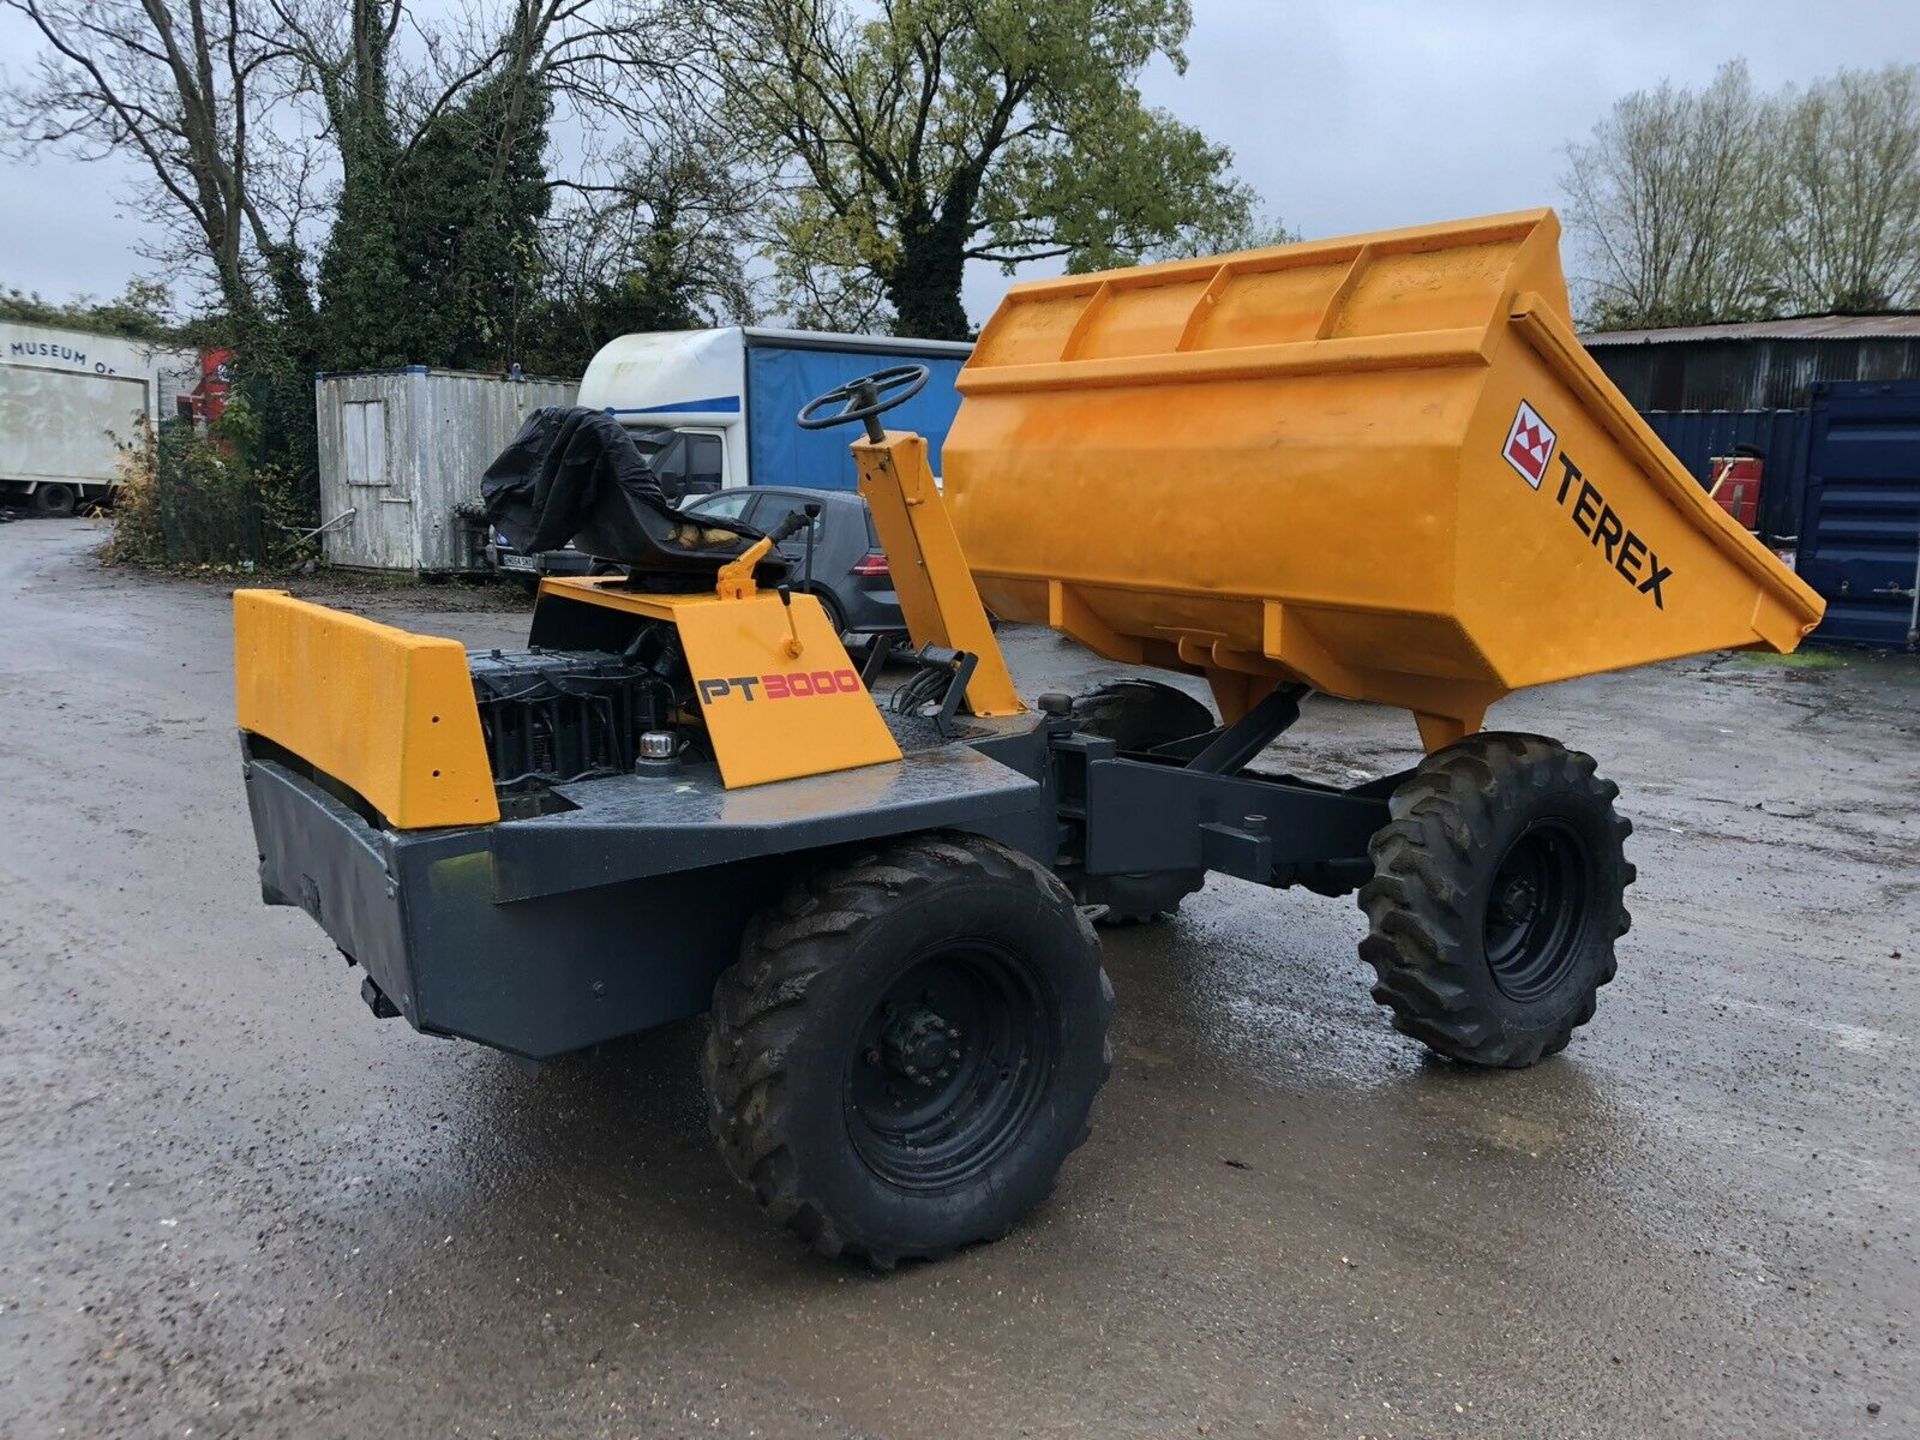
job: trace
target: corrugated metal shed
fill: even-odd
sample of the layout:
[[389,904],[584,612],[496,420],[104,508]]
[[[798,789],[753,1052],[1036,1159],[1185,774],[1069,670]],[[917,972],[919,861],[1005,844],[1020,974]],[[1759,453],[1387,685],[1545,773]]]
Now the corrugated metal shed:
[[1914,646],[1913,630],[1920,624],[1920,425],[1920,381],[1820,383],[1812,388],[1809,409],[1772,411],[1646,412],[1644,418],[1692,474],[1706,484],[1712,457],[1731,455],[1742,442],[1760,448],[1767,455],[1759,524],[1763,541],[1796,543],[1799,573],[1829,602],[1817,639],[1897,648]]
[[1821,316],[1741,324],[1595,333],[1582,338],[1596,361],[1639,411],[1796,409],[1805,407],[1815,384],[1845,381],[1886,381],[1920,377],[1920,315],[1890,314],[1870,316]]
[[1594,332],[1581,337],[1588,348],[1621,345],[1660,343],[1664,344],[1722,340],[1801,339],[1920,338],[1920,314],[1892,313],[1872,315],[1819,315],[1765,321],[1669,328]]
[[455,507],[478,497],[480,476],[535,408],[573,404],[578,381],[554,378],[514,378],[417,366],[395,371],[322,374],[315,381],[324,555],[329,563],[347,567],[407,571],[451,572],[481,568],[479,528],[458,514]]

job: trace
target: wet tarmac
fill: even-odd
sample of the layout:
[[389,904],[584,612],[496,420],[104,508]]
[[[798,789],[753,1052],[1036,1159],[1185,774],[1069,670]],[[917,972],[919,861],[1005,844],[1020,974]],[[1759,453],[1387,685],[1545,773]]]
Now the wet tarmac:
[[[1114,1075],[1055,1198],[1003,1243],[885,1276],[817,1259],[764,1222],[708,1149],[692,1067],[700,1027],[683,1025],[527,1076],[504,1057],[372,1019],[350,971],[303,914],[260,907],[232,730],[227,604],[220,586],[99,570],[87,521],[0,525],[0,1436],[874,1436],[1817,1437],[1920,1435],[1920,666],[1896,658],[1804,670],[1729,656],[1565,685],[1506,701],[1493,723],[1556,735],[1597,755],[1639,826],[1620,976],[1566,1055],[1525,1073],[1475,1074],[1428,1058],[1369,1001],[1354,903],[1213,879],[1176,922],[1106,936],[1119,1001]],[[1304,774],[1384,774],[1412,758],[1405,716],[1316,700],[1292,747]],[[523,618],[463,588],[346,587],[334,601],[472,643],[514,643]],[[1010,632],[1013,667],[1027,691],[1082,689],[1103,667],[1045,631]]]

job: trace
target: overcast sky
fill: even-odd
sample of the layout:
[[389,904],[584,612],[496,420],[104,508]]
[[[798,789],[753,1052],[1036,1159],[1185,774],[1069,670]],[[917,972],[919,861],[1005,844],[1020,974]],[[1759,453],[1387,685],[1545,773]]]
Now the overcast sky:
[[[1920,0],[1588,0],[1578,4],[1526,0],[1197,0],[1186,75],[1159,67],[1145,79],[1148,97],[1232,146],[1239,171],[1260,192],[1270,213],[1308,238],[1558,203],[1563,144],[1585,134],[1618,96],[1660,80],[1702,84],[1724,60],[1744,56],[1761,88],[1808,80],[1838,68],[1920,60]],[[109,296],[145,268],[134,250],[140,226],[118,202],[131,172],[110,163],[84,167],[58,162],[25,165],[0,162],[0,283],[61,299],[80,291]],[[0,66],[17,75],[33,38],[18,16],[0,10]],[[967,299],[976,323],[984,319],[1007,281],[985,267],[968,280]]]

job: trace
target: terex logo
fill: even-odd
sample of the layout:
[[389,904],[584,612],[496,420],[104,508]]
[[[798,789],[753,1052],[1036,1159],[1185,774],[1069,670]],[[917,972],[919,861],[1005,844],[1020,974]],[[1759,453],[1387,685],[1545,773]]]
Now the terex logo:
[[1556,443],[1556,434],[1526,402],[1521,401],[1503,451],[1504,457],[1534,489],[1538,490],[1544,477]]
[[860,692],[863,687],[858,674],[850,668],[830,671],[795,672],[703,679],[696,682],[703,705],[736,696],[749,703],[757,699],[774,700],[815,697]]
[[[1558,458],[1563,474],[1554,501],[1593,546],[1602,551],[1609,566],[1640,594],[1650,596],[1656,608],[1664,610],[1663,582],[1673,578],[1673,568],[1662,565],[1656,553],[1564,452]],[[1502,452],[1504,459],[1538,492],[1557,444],[1557,435],[1527,402],[1521,401]]]

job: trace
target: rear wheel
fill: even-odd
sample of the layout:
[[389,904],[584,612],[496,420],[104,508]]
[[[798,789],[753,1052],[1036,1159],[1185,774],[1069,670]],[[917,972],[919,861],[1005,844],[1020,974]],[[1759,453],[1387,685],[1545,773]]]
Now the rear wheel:
[[33,493],[33,502],[36,512],[44,516],[64,517],[74,514],[77,501],[76,492],[71,486],[55,483],[44,483],[37,486]]
[[[1113,740],[1120,751],[1140,752],[1206,732],[1217,725],[1211,711],[1201,702],[1170,685],[1142,678],[1107,683],[1073,700],[1072,714],[1086,732]],[[1076,896],[1084,903],[1105,906],[1102,925],[1142,924],[1175,912],[1185,896],[1201,889],[1205,878],[1204,870],[1178,870],[1097,876],[1077,875],[1072,882]]]
[[1360,950],[1378,974],[1373,997],[1393,1010],[1395,1027],[1457,1061],[1520,1068],[1565,1048],[1574,1030],[1593,1017],[1598,989],[1615,974],[1614,942],[1630,925],[1622,897],[1635,875],[1622,850],[1632,825],[1612,808],[1619,787],[1598,777],[1592,758],[1536,736],[1483,733],[1430,756],[1391,799],[1392,820],[1371,841],[1375,875],[1359,892],[1371,929]]
[[928,834],[812,878],[748,926],[740,959],[718,982],[703,1063],[711,1128],[730,1171],[752,1189],[763,1210],[826,1255],[855,1254],[884,1269],[905,1258],[936,1258],[961,1245],[1000,1237],[1051,1191],[1066,1156],[1086,1137],[1091,1104],[1111,1064],[1105,1033],[1113,999],[1093,936],[1061,883],[1031,859],[978,837]]

